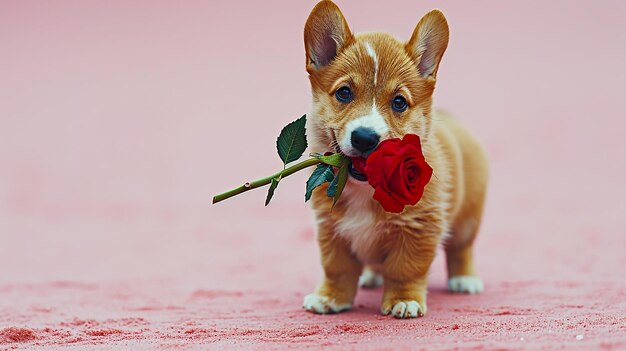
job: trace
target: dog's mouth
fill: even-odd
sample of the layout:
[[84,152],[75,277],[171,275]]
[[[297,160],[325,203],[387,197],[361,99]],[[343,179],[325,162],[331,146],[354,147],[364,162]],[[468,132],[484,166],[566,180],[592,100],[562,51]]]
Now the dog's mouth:
[[350,176],[359,181],[363,182],[367,181],[367,176],[365,170],[366,159],[362,157],[352,157],[351,162],[348,169]]
[[366,180],[367,182],[367,176],[363,173],[355,169],[353,165],[351,164],[349,167],[349,172],[350,176],[359,181],[365,182]]
[[367,182],[367,175],[365,174],[365,170],[366,158],[362,157],[354,157],[346,155],[341,149],[338,145],[337,139],[335,133],[335,131],[331,129],[331,134],[334,145],[336,145],[335,150],[338,153],[340,153],[347,157],[351,160],[348,170],[349,175],[356,180],[363,182]]
[[362,157],[354,157],[348,156],[344,153],[342,151],[339,147],[336,147],[336,153],[340,153],[351,160],[348,170],[349,175],[356,180],[363,182],[367,182],[367,176],[365,172],[366,158]]

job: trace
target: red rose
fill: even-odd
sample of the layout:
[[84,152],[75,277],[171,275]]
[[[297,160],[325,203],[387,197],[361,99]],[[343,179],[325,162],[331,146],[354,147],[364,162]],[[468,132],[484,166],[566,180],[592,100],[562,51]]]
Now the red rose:
[[[415,205],[422,197],[424,190],[432,175],[433,170],[426,161],[422,152],[420,138],[414,134],[406,134],[402,140],[395,138],[382,141],[374,152],[367,158],[364,171],[370,184],[375,190],[373,198],[379,202],[387,212],[401,213],[406,205]],[[354,167],[361,168],[363,163],[358,161],[353,163]]]

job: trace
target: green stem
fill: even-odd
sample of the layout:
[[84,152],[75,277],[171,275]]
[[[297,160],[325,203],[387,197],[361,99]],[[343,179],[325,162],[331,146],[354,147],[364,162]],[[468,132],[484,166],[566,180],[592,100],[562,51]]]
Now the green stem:
[[280,177],[283,178],[303,169],[322,163],[318,158],[312,158],[296,164],[285,169],[270,176],[261,179],[246,183],[241,186],[213,197],[212,203],[214,204],[234,196],[250,190],[270,184],[272,179]]

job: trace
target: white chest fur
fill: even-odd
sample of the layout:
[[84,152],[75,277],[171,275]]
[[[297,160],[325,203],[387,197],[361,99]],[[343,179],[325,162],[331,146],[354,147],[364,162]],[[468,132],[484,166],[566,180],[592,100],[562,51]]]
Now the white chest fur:
[[341,201],[345,201],[346,211],[345,215],[336,223],[337,234],[343,237],[350,243],[352,251],[363,263],[374,263],[369,261],[369,253],[372,247],[375,243],[379,232],[380,223],[376,221],[372,197],[374,189],[367,185],[355,184],[350,180],[342,194]]

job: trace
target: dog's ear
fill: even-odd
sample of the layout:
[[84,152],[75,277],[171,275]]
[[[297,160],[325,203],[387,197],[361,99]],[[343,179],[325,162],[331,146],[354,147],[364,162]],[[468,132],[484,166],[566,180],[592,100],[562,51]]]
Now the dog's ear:
[[330,63],[353,38],[347,23],[339,8],[331,1],[324,0],[318,3],[311,12],[305,25],[304,36],[307,64],[307,69],[311,69],[316,70]]
[[449,38],[449,29],[447,21],[445,17],[441,11],[435,9],[426,14],[418,23],[413,33],[411,38],[406,45],[406,49],[410,56],[417,64],[420,75],[425,78],[429,77],[436,78],[438,67],[442,57],[447,47]]

